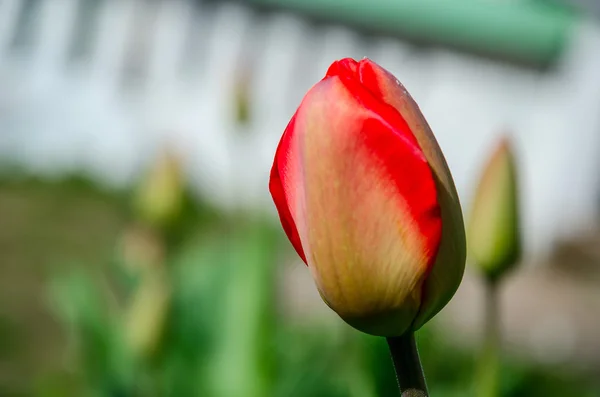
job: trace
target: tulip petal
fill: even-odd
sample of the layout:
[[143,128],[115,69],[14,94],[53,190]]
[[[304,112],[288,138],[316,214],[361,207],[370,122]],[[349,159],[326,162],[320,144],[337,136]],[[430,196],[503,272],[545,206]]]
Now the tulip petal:
[[288,238],[303,261],[307,263],[305,254],[300,239],[296,225],[289,208],[288,199],[288,195],[293,195],[293,191],[301,186],[296,185],[289,180],[285,186],[282,179],[281,172],[285,176],[290,171],[290,165],[294,163],[290,158],[290,143],[293,138],[296,115],[293,116],[287,127],[281,139],[276,152],[273,166],[271,172],[269,185],[269,189],[279,214],[281,223]]
[[[358,62],[350,58],[345,58],[332,64],[325,77],[338,77],[350,93],[359,103],[356,108],[365,107],[389,124],[393,136],[403,143],[402,148],[410,148],[411,155],[420,158],[424,163],[428,161],[424,155],[417,140],[408,124],[397,110],[386,103],[378,92],[371,91],[369,86],[359,79],[360,68],[369,60]],[[422,214],[432,210],[432,216],[439,220],[439,206],[435,197],[428,196],[432,191],[427,183],[431,178],[431,173],[426,167],[412,168],[402,161],[412,156],[407,157],[396,151],[399,147],[393,144],[388,145],[383,142],[377,142],[378,137],[374,134],[369,134],[369,130],[365,126],[366,136],[372,141],[368,144],[373,146],[373,154],[388,158],[385,162],[389,168],[388,173],[392,175],[399,192],[407,201],[408,209],[416,220]],[[439,222],[430,222],[426,221],[418,222],[422,234],[427,237],[427,250],[430,254],[427,266],[432,266],[434,257],[437,252],[439,243]]]
[[417,140],[434,174],[440,206],[441,206],[443,226],[441,241],[437,257],[430,274],[423,286],[423,300],[419,314],[413,325],[415,329],[419,328],[445,306],[455,293],[463,277],[466,255],[466,242],[463,218],[458,195],[449,169],[442,152],[428,124],[416,103],[401,83],[388,71],[367,59],[358,62],[357,72],[361,83],[375,96],[384,102],[394,107],[402,116]]

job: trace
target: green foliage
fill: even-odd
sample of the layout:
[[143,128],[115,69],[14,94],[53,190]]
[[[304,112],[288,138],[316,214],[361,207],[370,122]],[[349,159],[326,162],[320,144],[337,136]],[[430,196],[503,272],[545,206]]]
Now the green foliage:
[[132,368],[131,359],[127,354],[126,347],[120,331],[117,314],[104,304],[108,298],[90,276],[84,273],[76,272],[56,279],[51,287],[51,302],[65,324],[68,334],[74,343],[77,359],[81,366],[81,375],[92,389],[102,391],[102,395],[118,390],[125,389],[130,381]]
[[[69,274],[53,284],[59,313],[78,343],[78,359],[82,366],[86,395],[101,396],[185,396],[362,397],[391,396],[398,393],[385,339],[363,335],[340,322],[334,325],[305,322],[300,326],[279,313],[275,292],[276,258],[278,243],[270,229],[260,223],[244,223],[239,230],[227,233],[203,233],[191,239],[169,263],[173,295],[164,338],[159,352],[152,357],[136,360],[124,345],[118,316],[108,306],[109,300],[98,287],[98,281],[80,274]],[[471,396],[474,361],[468,353],[453,348],[426,327],[417,336],[432,395],[442,397]],[[512,364],[504,369],[503,396],[515,396],[591,395],[591,391],[580,380]],[[127,285],[136,289],[136,282]]]
[[[136,355],[127,340],[127,322],[129,303],[144,284],[144,272],[128,266],[118,249],[106,253],[92,251],[96,261],[107,261],[102,268],[87,261],[88,255],[82,256],[81,263],[58,267],[47,286],[51,307],[66,334],[66,354],[54,357],[53,373],[40,374],[32,384],[32,393],[18,394],[0,384],[0,395],[35,395],[39,397],[192,397],[199,396],[254,397],[369,397],[398,395],[385,340],[360,334],[340,321],[324,323],[312,318],[301,318],[281,311],[282,291],[278,290],[278,276],[285,270],[280,266],[281,246],[289,249],[280,230],[261,218],[225,217],[190,199],[185,226],[178,230],[176,244],[165,237],[167,252],[163,265],[165,283],[169,285],[170,297],[156,349],[145,355]],[[470,397],[475,363],[471,353],[456,349],[440,334],[426,326],[417,336],[432,397]],[[515,363],[509,360],[503,367],[503,397],[595,396],[599,393],[590,380],[562,371]],[[57,183],[43,189],[35,182],[27,182],[20,191],[36,192],[48,209],[54,201],[73,207],[79,205],[77,200],[66,202],[65,197],[99,196],[123,216],[122,225],[127,225],[122,197],[105,193],[95,196],[94,188],[78,182],[74,185]],[[1,356],[12,360],[28,342],[18,329],[19,324],[3,316],[0,320]],[[61,260],[71,253],[68,245],[56,246]],[[51,218],[56,233],[65,225]],[[106,248],[95,236],[89,243]],[[114,228],[106,228],[115,239]],[[38,223],[36,230],[45,227]]]

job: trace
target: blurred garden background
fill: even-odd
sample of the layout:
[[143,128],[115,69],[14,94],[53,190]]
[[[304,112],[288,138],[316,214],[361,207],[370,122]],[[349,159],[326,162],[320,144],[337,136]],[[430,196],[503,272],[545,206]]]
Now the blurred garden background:
[[[370,57],[396,75],[413,95],[437,136],[455,179],[466,215],[482,165],[501,135],[508,135],[514,143],[519,166],[525,259],[506,281],[501,292],[503,339],[502,396],[600,396],[600,153],[600,7],[592,0],[258,0],[230,1],[154,0],[0,0],[0,396],[212,397],[333,396],[369,397],[398,395],[385,340],[353,331],[322,303],[309,274],[283,234],[268,193],[268,176],[278,139],[305,92],[322,77],[333,59]],[[483,318],[482,285],[477,273],[468,267],[462,286],[448,308],[416,334],[432,397],[471,396]]]

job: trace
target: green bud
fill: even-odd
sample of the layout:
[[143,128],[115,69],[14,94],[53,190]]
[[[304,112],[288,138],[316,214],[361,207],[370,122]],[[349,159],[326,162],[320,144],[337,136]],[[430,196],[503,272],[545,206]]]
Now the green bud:
[[503,137],[485,168],[476,191],[472,205],[467,231],[468,245],[468,251],[470,262],[477,267],[490,279],[496,279],[501,276],[519,261],[521,253],[521,242],[518,191],[517,171],[512,148],[507,138]]
[[134,209],[139,221],[150,226],[162,229],[169,226],[178,218],[182,211],[184,196],[183,176],[180,163],[177,157],[171,152],[165,151],[158,158],[142,181],[135,193],[134,200]]

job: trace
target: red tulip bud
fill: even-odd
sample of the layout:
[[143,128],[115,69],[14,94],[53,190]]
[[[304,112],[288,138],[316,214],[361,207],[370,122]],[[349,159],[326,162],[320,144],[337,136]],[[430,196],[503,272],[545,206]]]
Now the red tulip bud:
[[324,78],[308,92],[287,127],[278,146],[271,174],[270,189],[284,229],[295,249],[312,272],[318,289],[325,302],[345,321],[359,330],[375,335],[396,336],[419,328],[445,306],[455,292],[462,278],[465,260],[465,235],[461,209],[453,181],[442,153],[429,127],[415,102],[394,76],[367,58],[359,62],[347,58],[333,63]]

